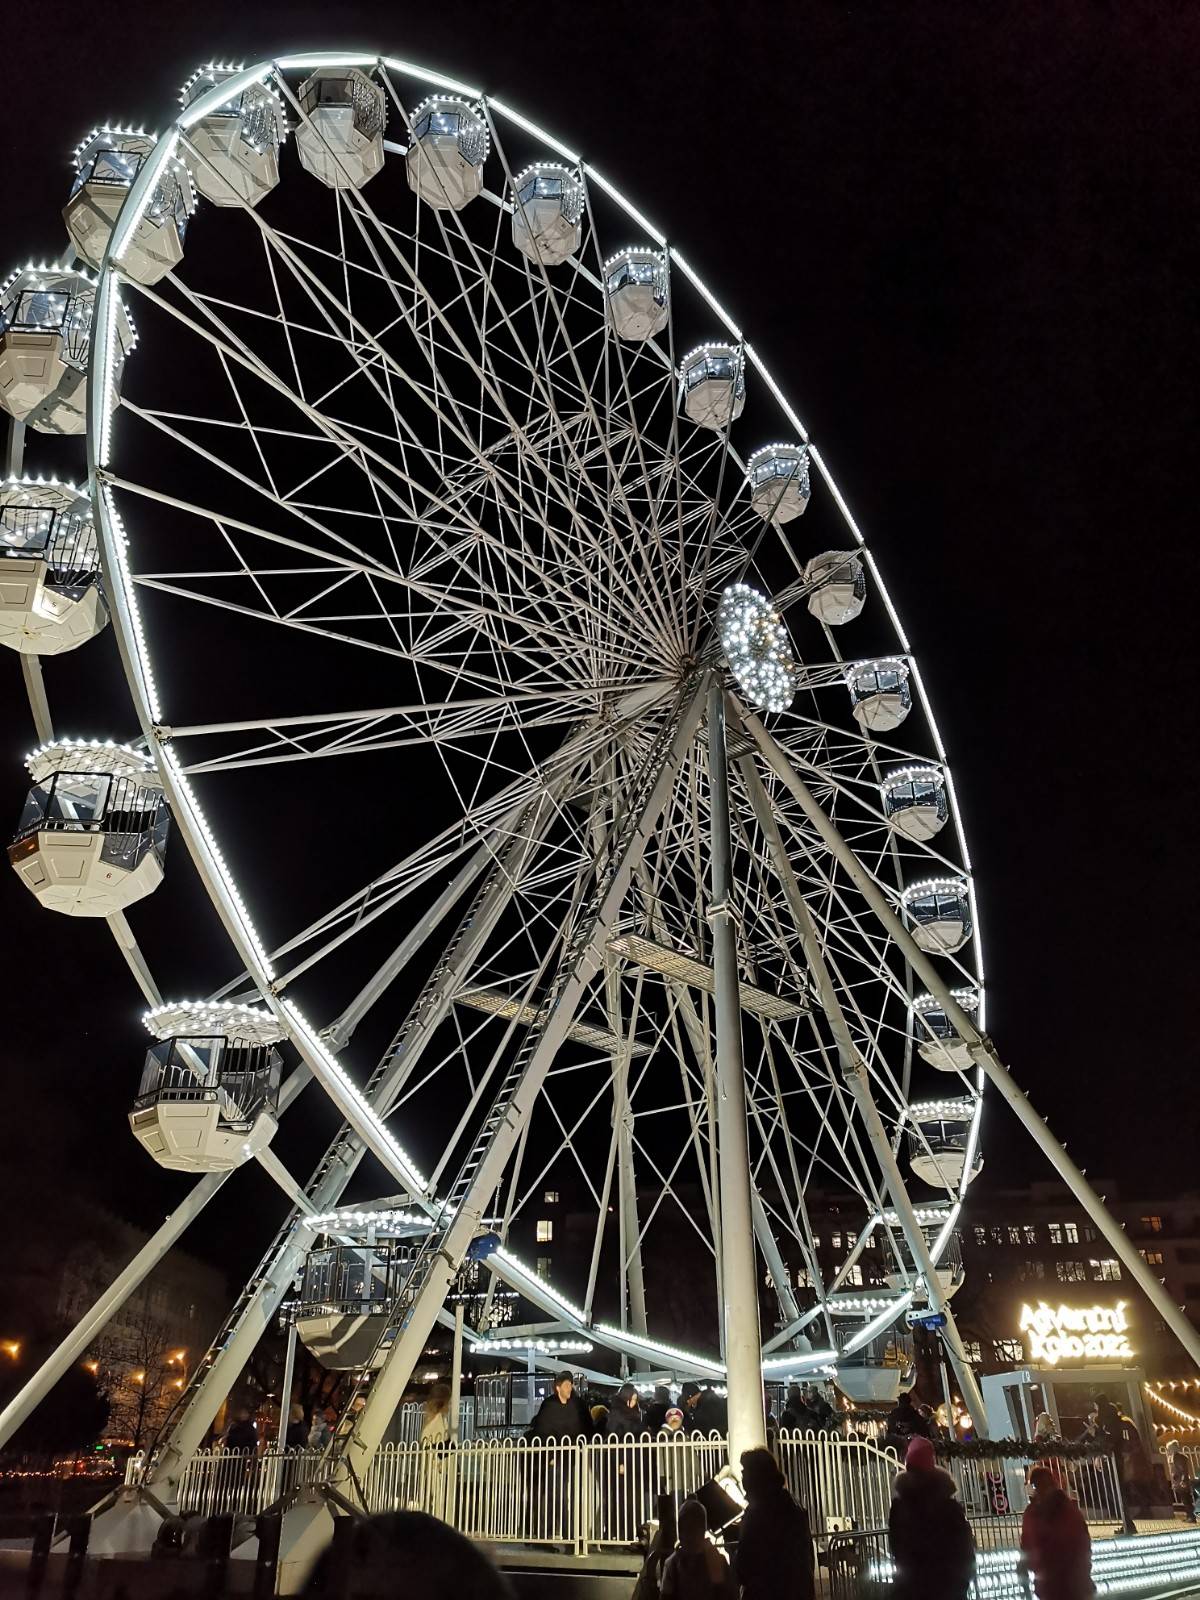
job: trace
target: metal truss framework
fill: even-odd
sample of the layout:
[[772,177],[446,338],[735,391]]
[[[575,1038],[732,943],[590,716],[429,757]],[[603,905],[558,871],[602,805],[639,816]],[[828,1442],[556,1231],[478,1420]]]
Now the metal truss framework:
[[[191,105],[160,139],[130,191],[101,270],[89,388],[89,468],[114,629],[143,737],[240,969],[216,992],[263,999],[299,1058],[284,1098],[316,1079],[344,1122],[307,1186],[274,1171],[295,1202],[194,1379],[148,1481],[167,1498],[304,1259],[303,1214],[336,1206],[368,1152],[429,1224],[407,1294],[381,1337],[382,1364],[342,1452],[357,1474],[366,1469],[480,1219],[499,1209],[509,1230],[533,1214],[548,1176],[568,1170],[594,1215],[586,1287],[578,1301],[504,1249],[491,1269],[553,1320],[644,1366],[736,1383],[740,1438],[749,1438],[745,1373],[823,1371],[864,1351],[916,1300],[946,1310],[937,1272],[973,1169],[985,1076],[997,1084],[1161,1311],[1166,1296],[1004,1070],[987,1036],[974,884],[950,774],[918,668],[870,552],[822,458],[756,352],[675,249],[588,164],[499,101],[387,57],[292,57],[246,69]],[[122,256],[168,157],[204,161],[189,131],[247,84],[268,82],[316,137],[293,87],[299,75],[334,65],[366,69],[386,94],[395,151],[412,140],[413,86],[469,96],[486,117],[493,149],[480,199],[462,213],[421,204],[396,181],[327,190],[291,169],[302,198],[199,220],[231,241],[138,293],[144,341],[162,341],[151,382],[129,368],[115,416],[110,347]],[[384,796],[414,759],[437,778],[439,826],[294,931],[261,934],[248,909],[290,904],[267,859],[235,876],[205,815],[246,816],[264,786],[330,814],[351,784]],[[734,427],[696,428],[679,409],[677,331],[715,327],[747,370],[755,426],[806,444],[823,489],[802,525],[813,549],[849,547],[866,571],[871,621],[837,630],[822,619],[796,536],[750,506]],[[712,1261],[715,1305],[746,1307],[763,1272],[778,1298],[779,1327],[762,1354],[745,1321],[722,1325],[721,1351],[680,1351],[658,1337],[647,1263],[670,1218]],[[726,684],[712,623],[721,588],[738,579],[777,596],[798,661],[796,701],[766,727]],[[524,159],[549,153],[579,170],[587,196],[579,249],[553,272],[512,248],[513,173]],[[947,1173],[933,1228],[910,1198],[900,1162],[908,1139],[937,1162],[912,1103],[948,1081],[973,1103],[963,1176]],[[662,335],[638,345],[617,338],[605,296],[605,255],[630,236],[664,251],[672,312]],[[209,1175],[195,1189],[0,1422],[10,1432],[225,1181]],[[975,938],[932,961],[900,914],[904,887],[933,874],[965,880]],[[883,656],[906,662],[915,702],[903,744],[858,725],[846,687],[847,665]],[[888,771],[932,762],[948,792],[950,827],[922,842],[890,827],[880,792]],[[360,1084],[347,1052],[353,1033],[405,972],[423,985],[386,1050]],[[916,978],[944,1008],[971,1052],[965,1075],[924,1067],[912,1004]],[[180,666],[218,631],[244,692],[231,706]],[[818,1187],[844,1195],[849,1222],[832,1251],[815,1239],[807,1198]],[[336,1016],[318,1031],[298,999],[314,971],[346,988]],[[160,996],[123,917],[112,928],[147,998]],[[983,1415],[950,1317],[947,1345],[974,1414]],[[25,677],[40,735],[50,722],[36,662]],[[355,953],[384,931],[388,954],[371,969]],[[981,997],[973,1020],[949,993],[966,984]],[[332,711],[326,683],[361,689]],[[796,1272],[816,1303],[801,1311]],[[840,647],[863,627],[858,656]]]

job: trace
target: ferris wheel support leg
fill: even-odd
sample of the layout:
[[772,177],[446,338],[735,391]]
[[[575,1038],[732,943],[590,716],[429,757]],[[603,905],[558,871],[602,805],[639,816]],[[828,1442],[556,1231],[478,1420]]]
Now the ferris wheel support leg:
[[728,1401],[728,1445],[730,1464],[737,1472],[742,1452],[766,1446],[760,1317],[756,1263],[737,956],[733,905],[732,858],[723,687],[715,675],[709,684],[707,713],[711,809],[710,903],[708,913],[713,939],[718,1130],[718,1167],[722,1221],[722,1273]]
[[982,1033],[956,1001],[935,965],[919,947],[870,873],[866,870],[812,794],[788,757],[755,715],[745,715],[744,723],[765,759],[787,787],[923,983],[969,1047],[972,1058],[1004,1098],[1117,1255],[1123,1266],[1179,1341],[1190,1359],[1200,1367],[1200,1334],[1175,1303],[1082,1172],[1017,1085],[988,1036]]
[[702,682],[686,695],[663,734],[660,748],[649,758],[645,796],[624,815],[612,851],[612,862],[592,904],[573,927],[545,1004],[544,1020],[528,1030],[500,1101],[492,1102],[494,1123],[443,1202],[447,1224],[420,1275],[411,1306],[372,1385],[347,1444],[346,1458],[362,1481],[415,1368],[450,1285],[528,1121],[547,1074],[604,959],[605,946],[637,868],[656,829],[703,712],[704,690]]
[[198,1181],[188,1195],[79,1321],[57,1348],[0,1413],[0,1448],[4,1445],[71,1366],[81,1358],[112,1317],[141,1284],[221,1186],[230,1173],[211,1173]]
[[[558,785],[552,785],[534,806],[526,825],[515,824],[516,830],[499,853],[490,845],[482,846],[493,868],[453,933],[429,983],[418,998],[384,1056],[369,1103],[381,1116],[387,1115],[430,1038],[451,1007],[458,983],[509,903],[527,859],[557,813]],[[222,1345],[199,1388],[183,1410],[146,1482],[153,1486],[168,1485],[173,1488],[278,1309],[306,1253],[306,1240],[284,1230],[276,1253],[260,1266],[258,1282],[228,1340]],[[365,1152],[366,1145],[350,1134],[341,1157],[326,1156],[330,1166],[319,1188],[309,1190],[309,1205],[318,1212],[336,1204]],[[478,875],[467,864],[441,895],[433,909],[401,944],[406,960]],[[345,1015],[334,1024],[332,1043],[337,1047],[341,1028],[359,1020]],[[390,959],[385,967],[394,978],[398,970]]]
[[[742,758],[739,766],[794,920],[805,960],[836,1046],[842,1076],[862,1118],[867,1139],[872,1148],[926,1292],[931,1311],[945,1316],[944,1341],[964,1398],[981,1435],[986,1437],[986,1411],[976,1377],[968,1362],[925,1237],[915,1213],[871,1089],[868,1068],[854,1043],[825,961],[819,935],[791,865],[767,795],[750,756]],[[757,719],[746,718],[747,729]]]

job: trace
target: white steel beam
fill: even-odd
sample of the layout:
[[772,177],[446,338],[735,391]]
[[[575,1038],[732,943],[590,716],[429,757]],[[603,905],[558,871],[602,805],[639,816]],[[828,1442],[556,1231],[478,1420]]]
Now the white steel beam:
[[738,1472],[743,1452],[766,1447],[760,1316],[755,1250],[737,958],[723,689],[718,675],[711,676],[707,692],[708,747],[711,805],[710,828],[711,850],[708,919],[712,928],[714,966],[719,1190],[721,1218],[724,1347],[728,1392],[728,1450],[731,1467]]
[[[972,1059],[997,1089],[1087,1213],[1131,1277],[1178,1340],[1191,1360],[1200,1367],[1200,1334],[1149,1267],[1139,1251],[1014,1080],[989,1036],[981,1032],[967,1012],[957,1003],[937,967],[919,947],[877,882],[861,863],[814,797],[793,763],[756,716],[747,713],[742,720],[766,762],[785,785],[927,989],[933,995],[969,1048]],[[972,1408],[971,1415],[979,1420],[984,1413]]]

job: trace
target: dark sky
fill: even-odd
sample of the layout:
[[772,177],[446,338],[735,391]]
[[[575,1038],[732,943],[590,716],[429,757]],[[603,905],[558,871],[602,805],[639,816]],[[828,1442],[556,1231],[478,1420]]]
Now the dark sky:
[[[823,450],[876,550],[924,670],[957,779],[979,883],[993,1033],[1035,1102],[1086,1165],[1151,1189],[1186,1185],[1195,1175],[1197,893],[1194,608],[1198,594],[1193,466],[1195,427],[1199,9],[1165,5],[890,6],[559,4],[375,7],[321,6],[85,7],[63,0],[52,13],[26,6],[7,19],[5,253],[12,262],[60,252],[71,146],[105,117],[161,125],[181,82],[200,61],[342,45],[395,53],[483,85],[580,149],[669,234],[763,351]],[[10,940],[7,1075],[52,1171],[69,1167],[134,1219],[153,1222],[183,1190],[137,1152],[123,1123],[142,1051],[135,994],[102,929],[42,913],[11,879],[3,894]],[[169,882],[134,926],[194,926],[227,976],[218,938],[179,849]],[[2,662],[4,803],[16,819],[29,727],[15,656]],[[1038,1171],[998,1107],[984,1137],[996,1180]],[[266,1196],[252,1173],[223,1212],[223,1229]],[[205,962],[169,976],[193,990]],[[329,1119],[307,1111],[313,1140]]]

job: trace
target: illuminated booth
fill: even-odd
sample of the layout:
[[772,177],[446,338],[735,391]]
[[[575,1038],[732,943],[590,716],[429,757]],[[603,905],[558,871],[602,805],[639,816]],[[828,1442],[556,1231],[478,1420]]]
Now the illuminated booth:
[[[1152,1463],[1155,1458],[1155,1428],[1145,1400],[1145,1372],[1137,1363],[1138,1349],[1128,1300],[1082,1306],[1041,1300],[1023,1302],[1015,1316],[1015,1332],[1019,1334],[1026,1358],[1023,1364],[1008,1371],[980,1375],[991,1437],[1034,1439],[1037,1418],[1044,1413],[1050,1416],[1055,1437],[1070,1440],[1079,1437],[1092,1401],[1103,1394],[1134,1422]],[[1010,1499],[1019,1509],[1026,1502],[1022,1468],[1009,1488]]]

